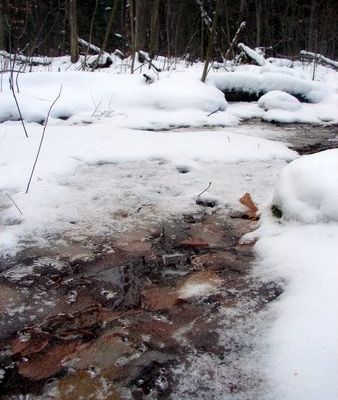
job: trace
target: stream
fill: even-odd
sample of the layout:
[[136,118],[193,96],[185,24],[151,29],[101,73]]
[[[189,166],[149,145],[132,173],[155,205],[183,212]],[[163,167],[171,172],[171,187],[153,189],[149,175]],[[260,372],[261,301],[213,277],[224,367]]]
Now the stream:
[[[229,176],[224,184],[238,182],[237,192],[230,196],[229,207],[204,204],[178,212],[158,213],[158,206],[145,201],[131,212],[123,209],[113,215],[115,231],[95,234],[70,220],[70,232],[54,233],[48,238],[50,245],[43,247],[28,242],[24,249],[12,257],[0,259],[0,385],[2,399],[56,399],[69,400],[92,399],[112,400],[119,399],[234,399],[239,400],[262,399],[271,391],[264,375],[264,335],[275,317],[269,313],[269,306],[283,291],[279,282],[261,282],[253,273],[254,244],[240,244],[240,238],[257,227],[257,221],[249,216],[235,200],[248,190],[261,203],[272,193],[274,178],[283,165],[277,160],[267,163],[244,163],[224,166]],[[295,124],[279,126],[252,120],[234,128],[221,128],[232,132],[249,134],[251,128],[259,128],[263,137],[286,142],[301,155],[337,147],[338,126],[315,126]],[[85,168],[81,172],[84,178],[93,173],[111,177],[116,166],[112,164]],[[141,175],[143,167],[142,163],[136,166]],[[175,131],[189,133],[189,127]],[[178,174],[188,175],[190,171],[182,170]],[[248,175],[249,169],[254,169],[256,174]],[[156,161],[160,168],[167,168]]]

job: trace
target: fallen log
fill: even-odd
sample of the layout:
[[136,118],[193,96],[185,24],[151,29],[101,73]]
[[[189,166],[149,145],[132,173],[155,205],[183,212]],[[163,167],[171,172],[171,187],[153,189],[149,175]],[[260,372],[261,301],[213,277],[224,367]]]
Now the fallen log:
[[0,56],[9,60],[14,60],[15,57],[16,64],[17,63],[26,64],[30,66],[47,66],[51,64],[52,60],[51,58],[46,57],[30,56],[26,56],[22,54],[11,54],[5,51],[0,51]]
[[92,50],[97,53],[100,53],[101,51],[102,50],[98,47],[88,42],[83,39],[78,37],[78,40],[79,44]]
[[338,70],[338,61],[335,61],[328,58],[318,53],[309,52],[301,49],[300,54],[303,59],[311,60],[312,61],[314,60],[320,64],[326,66],[333,68],[337,70]]
[[265,61],[264,57],[254,50],[247,46],[242,43],[239,43],[238,46],[239,49],[244,52],[247,58],[248,58],[256,64],[256,65],[261,66],[265,65]]

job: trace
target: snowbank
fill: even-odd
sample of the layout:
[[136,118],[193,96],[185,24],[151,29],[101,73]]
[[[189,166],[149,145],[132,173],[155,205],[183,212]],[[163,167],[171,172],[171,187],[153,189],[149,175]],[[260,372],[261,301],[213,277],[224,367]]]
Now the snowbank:
[[230,73],[219,73],[209,77],[207,81],[226,94],[229,92],[240,92],[252,94],[259,96],[270,91],[277,90],[283,91],[309,102],[314,103],[321,101],[324,96],[324,91],[321,85],[317,82],[309,81],[282,73],[273,72],[261,73],[239,72],[234,72]]
[[278,299],[270,304],[271,329],[267,334],[265,344],[268,350],[265,356],[265,372],[273,391],[263,400],[336,400],[338,396],[338,344],[337,337],[338,315],[338,293],[337,289],[338,275],[338,254],[337,250],[338,236],[338,149],[334,149],[296,159],[283,169],[276,184],[273,204],[279,206],[284,217],[281,221],[271,214],[270,209],[263,213],[260,227],[256,234],[259,239],[255,246],[257,257],[256,273],[268,282],[280,282],[284,290]]
[[338,149],[334,149],[321,152],[316,154],[305,156],[295,160],[283,169],[276,184],[273,200],[273,204],[281,210],[285,219],[294,219],[309,223],[313,223],[321,221],[338,221]]
[[[120,119],[122,113],[126,125],[135,126],[135,122],[138,122],[138,126],[151,127],[152,121],[160,116],[160,121],[163,120],[162,112],[169,113],[187,111],[190,119],[191,114],[195,113],[195,119],[205,117],[210,113],[217,110],[224,111],[227,105],[223,93],[214,87],[203,84],[197,76],[188,74],[179,74],[173,75],[163,74],[151,85],[146,84],[145,79],[142,75],[120,75],[101,72],[94,73],[77,71],[56,73],[52,72],[29,73],[23,74],[19,79],[20,92],[17,96],[23,117],[28,122],[43,122],[50,106],[62,86],[62,94],[51,113],[51,117],[62,120],[69,119],[71,123],[91,120],[107,116]],[[4,89],[1,95],[0,122],[8,120],[19,120],[19,115],[8,83],[7,74],[4,74]],[[177,125],[188,122],[181,116],[178,120]],[[226,118],[223,112],[223,119],[226,123]],[[210,121],[219,116],[211,117]]]
[[337,251],[338,235],[338,224],[315,224],[289,223],[280,225],[271,221],[269,216],[264,216],[261,236],[255,246],[259,261],[256,271],[265,279],[284,282],[284,293],[269,306],[272,319],[272,327],[265,340],[265,346],[268,350],[266,357],[266,375],[273,390],[263,400],[336,400],[338,396],[338,344],[337,337],[338,315],[338,297],[337,293],[338,271],[338,255]]
[[259,99],[258,103],[259,107],[260,107],[266,110],[275,109],[280,109],[290,111],[298,110],[302,107],[298,99],[288,93],[277,90],[273,91],[269,92],[264,95]]

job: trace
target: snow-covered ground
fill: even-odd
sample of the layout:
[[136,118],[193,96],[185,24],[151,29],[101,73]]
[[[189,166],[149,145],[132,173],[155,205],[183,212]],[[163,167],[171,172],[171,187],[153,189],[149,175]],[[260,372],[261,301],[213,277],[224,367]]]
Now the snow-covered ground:
[[[0,218],[1,230],[0,255],[11,255],[30,246],[47,246],[67,239],[80,240],[89,236],[117,233],[138,223],[150,223],[155,218],[168,218],[188,210],[197,210],[196,197],[212,182],[206,196],[212,197],[221,211],[238,207],[238,200],[244,192],[250,192],[261,210],[266,207],[258,234],[256,271],[263,279],[283,281],[285,292],[270,308],[274,321],[265,338],[269,350],[262,361],[273,390],[266,400],[333,400],[338,398],[338,350],[337,343],[338,311],[337,284],[338,280],[337,225],[337,153],[323,153],[320,158],[301,158],[287,146],[288,138],[273,130],[268,131],[253,127],[246,128],[236,127],[243,119],[255,117],[281,122],[338,123],[338,81],[337,72],[318,66],[316,82],[312,82],[312,67],[296,63],[289,69],[285,61],[272,60],[261,66],[240,66],[233,72],[211,71],[207,84],[200,83],[201,63],[190,67],[179,62],[175,70],[165,71],[154,77],[154,83],[147,84],[141,73],[149,73],[144,66],[134,75],[125,74],[122,63],[96,73],[72,71],[67,58],[55,60],[44,71],[21,73],[18,79],[20,91],[17,95],[29,137],[25,137],[8,81],[9,73],[1,74],[0,109],[0,172]],[[273,97],[273,106],[260,108],[258,103],[227,103],[220,89],[230,89],[236,86],[245,87],[251,92],[277,90],[302,92],[312,103],[301,103],[296,108],[292,97],[284,96],[281,108]],[[26,187],[48,110],[61,88],[61,96],[53,108],[29,193],[25,194]],[[282,213],[281,221],[272,216],[269,206],[275,178],[284,167],[276,187],[274,201]],[[163,131],[188,125],[189,130]],[[208,131],[204,126],[215,127]],[[119,219],[121,213],[128,216]]]
[[313,400],[335,400],[338,394],[338,383],[336,378],[338,369],[338,344],[337,340],[338,312],[337,290],[338,286],[338,260],[337,243],[338,239],[337,206],[338,202],[337,177],[338,150],[335,149],[297,159],[284,168],[277,182],[272,204],[279,207],[282,215],[281,219],[274,217],[269,208],[265,213],[258,235],[259,239],[256,245],[258,260],[257,271],[263,278],[283,282],[284,292],[272,307],[276,319],[266,341],[271,351],[267,357],[266,365],[274,392],[268,399]]

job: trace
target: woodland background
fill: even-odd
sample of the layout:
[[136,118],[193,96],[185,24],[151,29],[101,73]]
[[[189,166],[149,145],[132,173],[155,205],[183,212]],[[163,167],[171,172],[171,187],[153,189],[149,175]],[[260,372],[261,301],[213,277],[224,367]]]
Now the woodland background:
[[213,49],[215,59],[222,58],[241,22],[246,21],[246,27],[241,34],[241,41],[252,47],[265,46],[269,56],[281,56],[296,57],[302,49],[320,53],[334,59],[338,58],[337,0],[203,0],[118,0],[32,0],[2,0],[0,4],[0,48],[12,52],[20,50],[29,55],[59,56],[71,53],[72,46],[75,57],[78,51],[76,35],[110,52],[118,49],[128,56],[135,50],[142,50],[167,56],[180,56],[189,54],[192,60],[205,58],[208,44],[208,27],[201,15],[201,9],[198,3],[202,4],[207,15],[212,21],[218,2],[219,12]]

